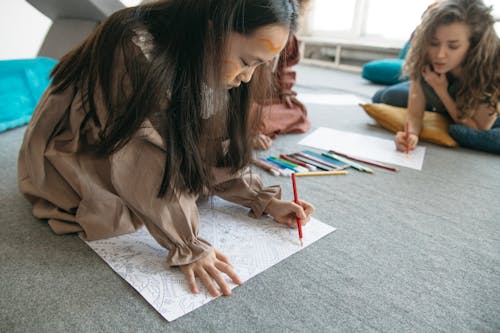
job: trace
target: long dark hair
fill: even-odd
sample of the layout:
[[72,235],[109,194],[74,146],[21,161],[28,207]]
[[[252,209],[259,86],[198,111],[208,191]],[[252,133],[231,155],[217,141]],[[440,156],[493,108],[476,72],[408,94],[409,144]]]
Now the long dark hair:
[[[169,0],[150,3],[116,12],[105,21],[78,47],[63,57],[52,73],[54,94],[73,86],[83,92],[83,103],[88,119],[101,129],[97,142],[88,144],[88,150],[101,156],[108,156],[123,147],[139,129],[147,118],[161,134],[165,146],[166,156],[163,178],[159,187],[159,197],[177,190],[199,193],[210,186],[210,166],[226,167],[235,172],[249,163],[251,155],[249,120],[248,116],[250,100],[264,91],[268,84],[265,80],[265,70],[256,71],[253,81],[228,91],[223,88],[223,63],[228,37],[233,32],[249,35],[265,25],[278,24],[295,29],[297,14],[296,0]],[[106,117],[101,116],[98,111],[100,107],[105,107]],[[137,47],[137,38],[144,42],[142,48]]]

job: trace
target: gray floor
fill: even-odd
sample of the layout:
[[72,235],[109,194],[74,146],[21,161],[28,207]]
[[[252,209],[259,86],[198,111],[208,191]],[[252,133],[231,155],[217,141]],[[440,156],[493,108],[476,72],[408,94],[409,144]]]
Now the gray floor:
[[[118,276],[91,250],[75,236],[55,236],[45,223],[32,218],[28,204],[16,191],[16,158],[24,127],[0,134],[0,224],[0,332],[357,332],[500,332],[500,160],[498,156],[462,149],[450,149],[428,144],[423,171],[402,168],[398,173],[377,169],[374,175],[352,172],[347,176],[300,178],[301,197],[316,204],[315,217],[339,229],[335,232],[246,282],[229,297],[220,298],[170,323],[166,322],[149,304]],[[303,66],[298,66],[298,91],[352,92],[367,100],[377,88],[353,74]],[[392,139],[391,134],[375,126],[359,107],[308,105],[313,127],[325,126]],[[289,153],[301,149],[296,142],[306,135],[289,135],[278,138],[268,154]],[[268,183],[281,183],[285,198],[293,199],[288,179],[262,174]]]

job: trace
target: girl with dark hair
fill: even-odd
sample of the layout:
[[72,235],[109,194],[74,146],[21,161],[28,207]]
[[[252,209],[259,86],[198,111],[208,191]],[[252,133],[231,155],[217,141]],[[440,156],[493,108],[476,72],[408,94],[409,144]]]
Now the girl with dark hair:
[[[409,135],[402,131],[396,134],[395,141],[398,150],[414,149],[417,145],[422,125],[424,110],[429,109],[447,114],[453,122],[449,128],[449,134],[462,146],[474,149],[500,154],[500,80],[500,41],[494,29],[494,19],[491,14],[492,8],[487,6],[480,0],[445,0],[439,2],[424,14],[421,24],[417,28],[405,64],[405,70],[411,80],[409,92],[407,95]],[[376,102],[392,104],[384,99],[389,95],[389,91],[377,94],[382,100]]]
[[222,274],[226,274],[236,283],[242,283],[227,258],[198,236],[199,220],[196,202],[201,195],[212,194],[248,207],[256,217],[268,213],[279,223],[294,226],[298,217],[307,222],[314,207],[303,201],[300,205],[280,200],[280,187],[264,187],[258,176],[249,174],[248,166],[251,155],[251,129],[249,125],[249,100],[262,97],[268,86],[263,66],[279,55],[296,23],[297,7],[293,0],[169,0],[150,3],[116,12],[105,21],[78,47],[63,57],[52,73],[52,83],[41,99],[27,128],[19,156],[18,175],[20,190],[32,204],[34,217],[48,220],[50,227],[58,234],[80,232],[87,241],[133,232],[144,225],[158,242],[168,250],[167,264],[181,268],[194,294],[199,290],[194,277],[198,277],[212,295],[220,295],[217,284],[224,295],[230,295],[230,289]]

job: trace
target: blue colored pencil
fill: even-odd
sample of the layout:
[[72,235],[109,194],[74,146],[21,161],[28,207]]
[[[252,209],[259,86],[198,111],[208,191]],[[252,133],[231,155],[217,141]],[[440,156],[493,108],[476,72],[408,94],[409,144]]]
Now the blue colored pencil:
[[339,160],[330,157],[330,158],[323,156],[322,154],[307,150],[303,150],[302,153],[309,155],[319,160],[335,166],[342,169],[349,167],[349,164]]
[[344,157],[339,156],[333,153],[325,153],[321,154],[328,158],[334,158],[337,160],[342,161],[347,164],[348,164],[353,168],[359,171],[370,173],[374,174],[373,170],[367,167],[361,165]]
[[279,169],[279,172],[284,176],[290,176],[293,172],[293,171],[278,164],[270,160],[263,158],[260,157],[259,159],[274,166]]

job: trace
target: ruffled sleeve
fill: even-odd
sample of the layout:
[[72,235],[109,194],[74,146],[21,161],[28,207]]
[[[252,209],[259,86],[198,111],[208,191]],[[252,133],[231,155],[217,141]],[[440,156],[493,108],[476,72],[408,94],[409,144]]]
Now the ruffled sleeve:
[[231,173],[227,168],[212,168],[212,175],[215,182],[214,194],[226,200],[242,205],[251,209],[251,214],[257,218],[264,214],[264,210],[273,198],[281,199],[281,189],[278,185],[265,187],[258,175],[253,173],[247,168],[242,171],[235,173]]
[[193,262],[206,255],[211,249],[211,245],[205,240],[198,237],[199,227],[199,215],[196,203],[197,196],[184,193],[176,193],[171,197],[157,198],[159,187],[162,178],[165,159],[165,153],[160,136],[151,126],[145,126],[122,149],[113,155],[111,163],[111,181],[117,193],[127,206],[145,225],[157,242],[168,250],[167,263],[171,266],[183,265]]

